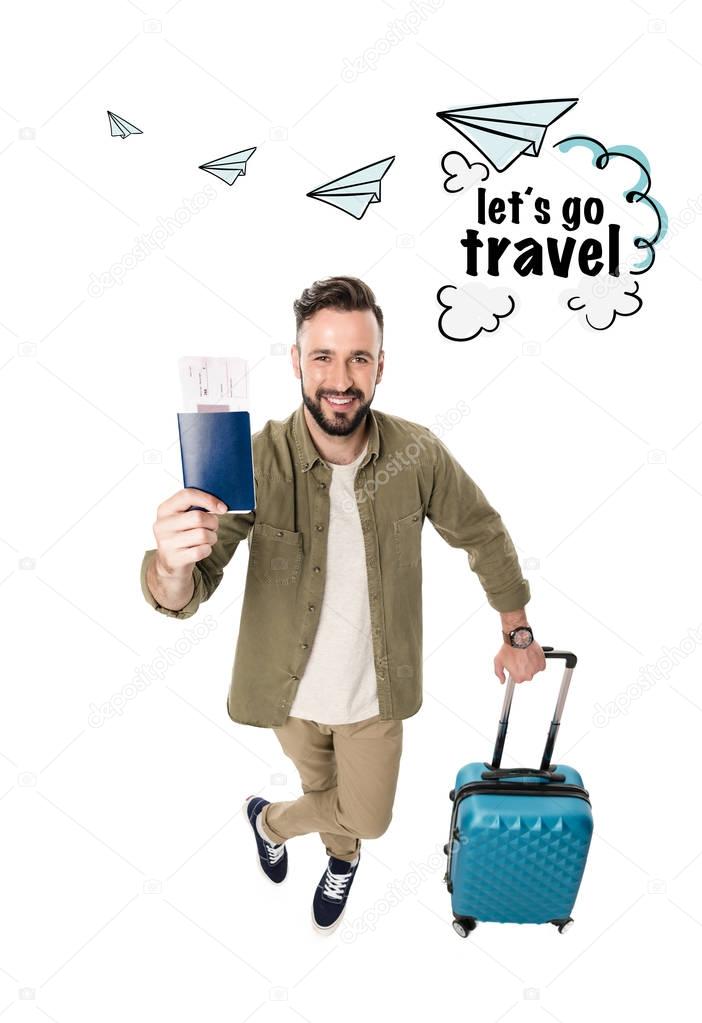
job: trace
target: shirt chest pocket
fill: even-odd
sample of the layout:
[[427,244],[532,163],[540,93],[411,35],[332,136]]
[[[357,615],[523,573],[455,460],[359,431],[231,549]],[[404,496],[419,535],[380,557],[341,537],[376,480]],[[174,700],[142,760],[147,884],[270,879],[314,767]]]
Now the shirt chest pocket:
[[250,564],[252,573],[258,581],[264,584],[277,584],[286,585],[296,582],[301,569],[303,548],[303,533],[282,529],[263,522],[254,522],[251,535]]
[[417,510],[394,521],[393,526],[396,557],[398,566],[407,567],[415,567],[419,565],[421,554],[421,533],[423,522],[423,509],[421,504]]

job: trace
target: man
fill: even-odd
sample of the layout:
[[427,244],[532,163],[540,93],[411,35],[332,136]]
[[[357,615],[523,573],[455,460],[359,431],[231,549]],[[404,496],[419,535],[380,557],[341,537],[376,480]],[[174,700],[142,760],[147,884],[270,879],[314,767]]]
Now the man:
[[[300,380],[302,403],[285,421],[269,421],[253,438],[257,504],[255,512],[228,515],[217,498],[196,489],[183,489],[159,506],[154,532],[158,547],[144,554],[140,583],[146,600],[163,614],[187,619],[212,595],[240,541],[249,539],[248,573],[227,708],[233,721],[272,729],[299,772],[303,793],[297,800],[275,802],[249,795],[244,804],[264,873],[277,885],[287,876],[287,838],[318,831],[330,860],[312,899],[313,924],[326,932],[339,924],[360,859],[361,839],[381,836],[390,824],[402,749],[402,720],[417,713],[422,703],[421,529],[426,516],[449,545],[465,550],[491,605],[501,616],[503,643],[493,663],[501,683],[506,669],[517,683],[546,668],[543,653],[530,630],[523,607],[531,597],[510,538],[497,512],[439,439],[426,427],[370,408],[384,369],[383,316],[368,285],[353,277],[335,277],[313,283],[294,304],[298,332],[291,353],[293,373]],[[187,510],[194,504],[209,510]]]

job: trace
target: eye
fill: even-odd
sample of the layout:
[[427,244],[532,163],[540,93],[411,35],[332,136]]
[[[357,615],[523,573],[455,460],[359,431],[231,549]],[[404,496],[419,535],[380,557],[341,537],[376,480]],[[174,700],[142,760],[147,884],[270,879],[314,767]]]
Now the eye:
[[[323,361],[329,359],[329,356],[324,355],[320,355],[316,357],[315,356],[314,361]],[[353,359],[365,363],[368,361],[365,356],[357,356]]]

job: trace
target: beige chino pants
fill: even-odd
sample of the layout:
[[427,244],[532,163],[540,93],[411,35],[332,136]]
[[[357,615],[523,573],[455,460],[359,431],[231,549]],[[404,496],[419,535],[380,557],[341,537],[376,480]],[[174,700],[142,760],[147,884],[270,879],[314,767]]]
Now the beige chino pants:
[[359,851],[362,838],[377,838],[386,831],[391,820],[403,743],[402,720],[383,720],[377,715],[363,721],[338,725],[329,725],[290,716],[284,724],[273,728],[284,752],[295,763],[302,785],[303,795],[296,800],[270,803],[262,810],[261,823],[265,832],[278,843],[299,835],[318,832],[328,855],[351,861]]

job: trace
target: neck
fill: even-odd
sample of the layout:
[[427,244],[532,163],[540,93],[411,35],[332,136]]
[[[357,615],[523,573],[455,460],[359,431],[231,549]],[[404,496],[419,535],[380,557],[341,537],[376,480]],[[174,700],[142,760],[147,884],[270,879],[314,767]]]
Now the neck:
[[307,408],[303,403],[303,412],[311,437],[316,448],[323,459],[333,464],[343,465],[352,463],[363,451],[369,436],[369,428],[368,415],[353,433],[342,436],[331,435],[322,430],[311,415]]

